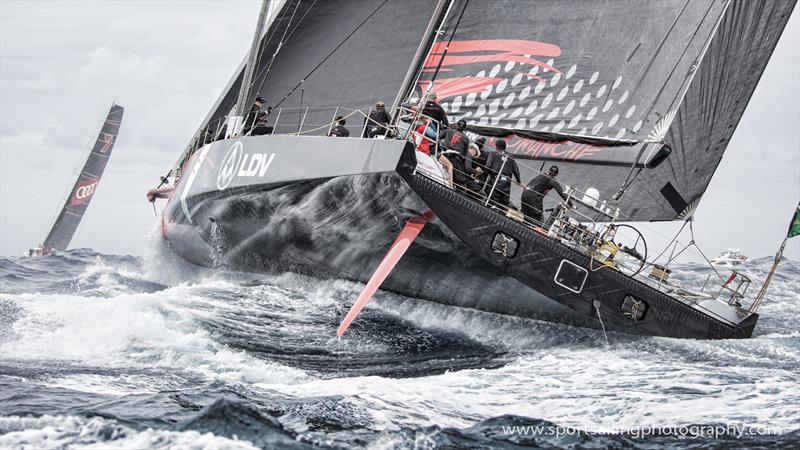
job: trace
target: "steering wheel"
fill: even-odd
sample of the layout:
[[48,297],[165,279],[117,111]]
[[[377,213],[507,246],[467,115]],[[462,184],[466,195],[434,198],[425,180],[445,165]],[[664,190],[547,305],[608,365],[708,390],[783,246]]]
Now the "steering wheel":
[[641,262],[637,270],[630,276],[634,276],[640,273],[643,269],[647,260],[647,250],[648,250],[645,238],[639,230],[632,226],[625,224],[615,224],[617,231],[616,237],[620,237],[619,233],[620,229],[627,228],[633,230],[636,234],[636,238],[632,246],[627,246],[620,244],[620,251],[621,251],[635,258]]

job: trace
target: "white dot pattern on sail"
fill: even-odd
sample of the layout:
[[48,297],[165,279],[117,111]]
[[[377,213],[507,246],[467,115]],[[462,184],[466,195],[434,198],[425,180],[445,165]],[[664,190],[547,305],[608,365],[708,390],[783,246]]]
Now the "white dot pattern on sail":
[[608,126],[610,127],[614,126],[617,122],[619,118],[619,114],[614,114],[610,120],[609,119]]
[[549,92],[542,102],[541,105],[542,108],[546,108],[551,102],[553,98],[553,96],[552,91],[550,94]]
[[479,104],[477,109],[475,113],[476,116],[481,116],[485,115],[486,111],[486,106],[483,104]]
[[612,85],[612,90],[616,89],[620,84],[622,80],[622,76],[618,76],[615,80]]
[[643,124],[643,121],[641,120],[637,122],[632,129],[632,132],[636,133],[636,131],[637,133]]
[[598,110],[597,106],[594,106],[596,107],[591,108],[586,117],[587,120],[592,120],[596,114]]
[[495,88],[495,92],[499,94],[500,93],[505,89],[508,83],[508,79],[504,79],[498,83]]
[[577,93],[582,89],[584,82],[582,79],[577,81],[573,88],[573,93]]
[[580,107],[584,107],[588,102],[591,96],[591,94],[590,93],[586,93],[581,100],[579,104]]
[[[546,65],[550,67],[553,67],[554,63],[554,59],[550,58],[552,59],[547,60]],[[549,70],[546,66],[543,70],[545,72],[549,72]]]
[[549,126],[545,126],[543,127],[538,131],[547,132],[549,131]]
[[568,71],[566,75],[566,79],[568,79],[572,77],[576,71],[577,67],[576,65],[572,65]]
[[[508,117],[512,119],[518,117],[524,112],[524,107],[520,106],[521,107],[516,108]],[[525,120],[527,119],[522,119]]]
[[461,106],[463,101],[462,96],[458,96],[452,101],[451,108],[453,112],[458,112]]
[[484,116],[483,117],[482,116],[478,122],[478,125],[487,125],[488,123],[488,117]]
[[602,109],[603,112],[607,112],[613,105],[613,100],[611,99],[609,99],[604,105]]
[[466,98],[464,105],[466,107],[468,107],[472,105],[476,99],[477,93],[469,93]]
[[580,114],[578,114],[570,120],[569,124],[569,128],[574,128],[580,122],[582,115]]
[[529,96],[530,95],[531,87],[532,86],[528,85],[523,88],[518,98],[519,100],[523,100]]
[[559,108],[557,107],[556,107],[548,114],[546,118],[549,120],[550,120],[558,116],[559,112]]
[[503,107],[504,109],[509,107],[513,102],[515,98],[516,94],[512,91],[511,93],[507,95],[503,101]]
[[622,104],[626,101],[629,94],[629,92],[627,89],[620,97],[618,100],[618,104]]
[[601,97],[605,94],[607,87],[607,85],[602,85],[596,94],[596,98],[600,98]]
[[589,80],[589,84],[591,85],[595,83],[597,80],[599,76],[599,72],[595,71],[591,76]]
[[527,123],[527,119],[523,118],[522,118],[518,120],[515,126],[515,128],[520,129],[525,128],[525,127]]
[[543,114],[538,114],[530,120],[530,128],[532,128],[536,127],[539,121],[543,116]]
[[500,64],[495,64],[497,65],[493,66],[489,73],[490,78],[491,77],[494,77],[500,72],[501,68]]
[[598,123],[592,128],[592,134],[595,135],[601,130],[603,126],[603,122],[602,121]]
[[573,99],[569,101],[569,102],[566,106],[563,111],[564,116],[565,115],[570,113],[574,107],[576,102],[575,99]]
[[537,94],[541,93],[541,92],[546,85],[547,84],[543,81],[540,81],[536,86],[534,89],[534,93]]
[[516,63],[513,61],[508,61],[503,69],[507,72],[514,68],[514,67]]
[[452,110],[447,102],[442,102],[440,106],[446,111],[452,111]]
[[529,74],[534,75],[536,75],[538,72],[539,68],[540,67],[535,65],[529,70]]
[[522,81],[523,75],[522,73],[517,73],[512,79],[511,84],[512,86],[516,86]]
[[620,139],[625,135],[626,131],[626,129],[625,128],[621,128],[617,133],[614,138],[616,139]]
[[493,85],[488,85],[485,90],[481,92],[480,96],[481,100],[486,100],[491,93],[493,88]]
[[586,135],[587,133],[587,128],[585,127],[581,129],[578,133],[580,135]]
[[532,112],[536,110],[538,105],[537,106],[538,101],[537,100],[533,100],[526,109],[525,111],[525,115],[530,115]]
[[557,101],[561,101],[567,94],[569,90],[569,86],[565,86],[559,93],[556,99]]
[[552,131],[554,132],[558,132],[562,130],[565,125],[565,121],[563,120],[561,120],[554,126]]
[[550,81],[550,87],[553,87],[557,85],[561,78],[561,74],[559,73],[555,73],[552,77]]
[[489,108],[489,114],[492,115],[497,111],[500,105],[500,101],[502,101],[498,98],[497,98],[490,103]]
[[625,114],[625,118],[630,118],[633,114],[635,112],[636,106],[634,105],[627,110]]

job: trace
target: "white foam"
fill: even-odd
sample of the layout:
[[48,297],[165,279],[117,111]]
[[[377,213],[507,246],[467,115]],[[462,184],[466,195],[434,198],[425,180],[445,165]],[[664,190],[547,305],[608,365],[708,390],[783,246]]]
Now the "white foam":
[[0,444],[0,448],[32,448],[44,450],[70,448],[97,449],[172,449],[176,448],[189,449],[257,449],[249,442],[216,436],[211,433],[200,433],[196,431],[184,431],[180,432],[148,429],[139,431],[120,425],[113,421],[99,418],[88,419],[69,416],[43,416],[37,418],[10,416],[0,418]]

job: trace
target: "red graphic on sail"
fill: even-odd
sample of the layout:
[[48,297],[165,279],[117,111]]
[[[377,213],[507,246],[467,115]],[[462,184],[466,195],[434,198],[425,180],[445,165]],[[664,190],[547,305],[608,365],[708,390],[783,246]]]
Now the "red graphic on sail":
[[92,178],[79,182],[74,191],[70,202],[70,206],[85,203],[89,201],[94,193],[99,182],[101,178]]
[[106,133],[101,131],[98,141],[103,143],[103,146],[98,150],[102,153],[107,153],[109,149],[113,146],[114,140],[114,134]]
[[[439,72],[453,72],[456,67],[480,63],[502,63],[512,62],[540,67],[546,71],[554,73],[560,73],[559,69],[536,58],[553,58],[561,55],[561,48],[555,45],[536,41],[505,39],[494,39],[490,40],[475,40],[453,41],[449,45],[445,42],[435,42],[423,68],[423,72],[432,73],[440,66]],[[490,86],[498,83],[504,79],[496,76],[462,76],[458,77],[443,78],[439,77],[434,81],[434,89],[437,93],[439,99],[465,94],[482,92]],[[426,88],[430,81],[419,80],[420,87]],[[540,76],[525,73],[531,78],[543,80]]]

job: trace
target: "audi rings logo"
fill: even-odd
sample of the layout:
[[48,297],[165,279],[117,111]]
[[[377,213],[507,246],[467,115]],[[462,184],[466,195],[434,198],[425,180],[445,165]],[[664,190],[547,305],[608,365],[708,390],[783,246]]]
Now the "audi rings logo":
[[233,179],[239,166],[240,161],[243,153],[243,144],[240,142],[235,142],[226,153],[219,168],[217,176],[217,187],[219,190],[223,190],[227,188]]
[[94,193],[97,184],[96,182],[89,185],[79,187],[76,192],[76,198],[80,199],[84,199],[90,196]]
[[85,180],[78,185],[70,202],[71,205],[75,205],[85,203],[91,198],[95,191],[100,178],[94,178]]

